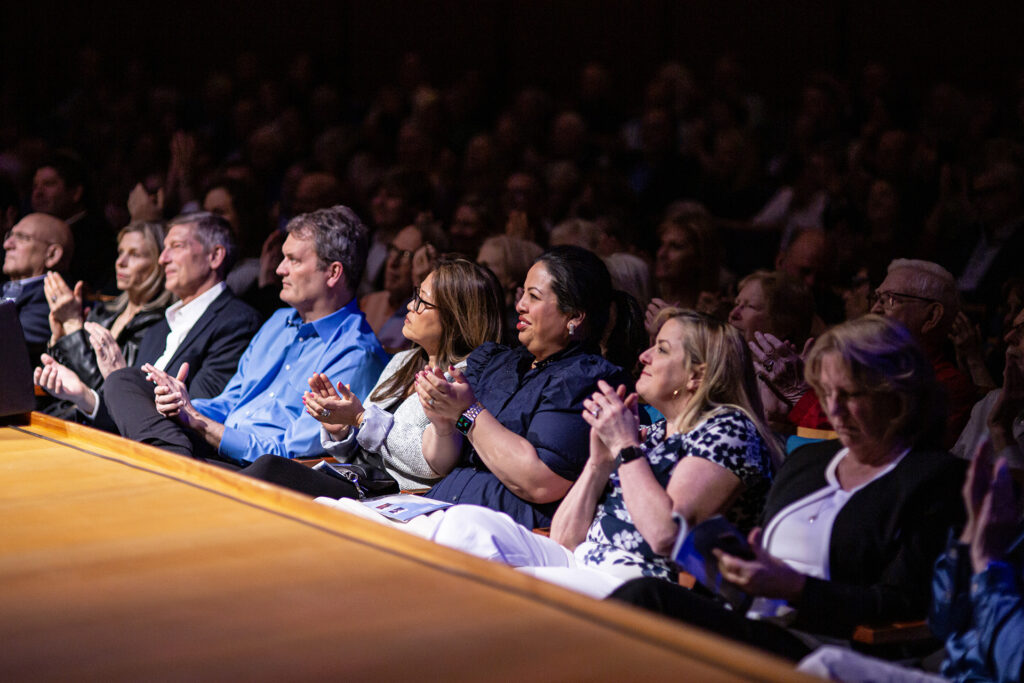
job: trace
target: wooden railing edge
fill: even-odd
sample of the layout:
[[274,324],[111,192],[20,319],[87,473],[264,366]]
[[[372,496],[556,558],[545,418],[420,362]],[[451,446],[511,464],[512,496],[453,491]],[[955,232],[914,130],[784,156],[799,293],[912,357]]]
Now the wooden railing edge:
[[752,648],[622,603],[600,601],[527,575],[500,564],[478,558],[314,502],[306,496],[203,462],[189,459],[86,426],[33,412],[26,428],[37,435],[64,441],[98,455],[112,458],[234,497],[395,554],[402,555],[526,597],[550,606],[675,652],[709,662],[751,680],[776,681],[814,681],[818,679],[798,673],[789,662]]

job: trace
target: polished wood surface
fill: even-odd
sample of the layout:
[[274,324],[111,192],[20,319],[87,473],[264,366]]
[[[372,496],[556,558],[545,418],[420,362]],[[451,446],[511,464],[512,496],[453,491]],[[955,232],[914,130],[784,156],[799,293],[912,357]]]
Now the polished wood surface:
[[596,601],[516,572],[315,503],[299,495],[233,473],[69,423],[33,414],[29,425],[0,427],[0,674],[5,680],[80,679],[292,680],[296,679],[537,680],[631,680],[667,677],[691,681],[796,680],[802,678],[781,661],[624,606]]

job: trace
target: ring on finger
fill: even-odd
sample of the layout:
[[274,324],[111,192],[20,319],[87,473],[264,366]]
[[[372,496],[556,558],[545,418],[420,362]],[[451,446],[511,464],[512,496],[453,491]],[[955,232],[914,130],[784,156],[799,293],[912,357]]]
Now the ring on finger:
[[324,408],[320,410],[320,416],[324,417],[325,418],[329,417],[331,414],[331,410],[327,409],[328,408]]
[[601,412],[601,408],[599,407],[595,407],[590,410],[590,414],[591,413],[593,417],[597,418],[600,416]]
[[429,398],[427,402],[429,406],[433,407],[435,404],[435,399],[431,397],[432,398]]
[[767,371],[771,372],[774,366],[774,361],[773,359],[769,359],[764,362],[764,366]]

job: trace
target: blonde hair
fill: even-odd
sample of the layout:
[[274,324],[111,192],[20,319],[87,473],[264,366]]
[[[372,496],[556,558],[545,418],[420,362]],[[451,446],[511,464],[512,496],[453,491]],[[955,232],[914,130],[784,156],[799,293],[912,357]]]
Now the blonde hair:
[[668,308],[662,310],[657,319],[659,329],[670,320],[677,320],[683,327],[681,341],[684,352],[684,370],[688,373],[697,366],[704,366],[702,381],[684,410],[669,426],[680,432],[689,432],[712,416],[724,410],[738,410],[752,421],[771,452],[773,462],[781,462],[782,455],[774,436],[766,426],[755,374],[747,345],[741,332],[732,326],[715,318],[688,310]]
[[932,366],[911,334],[900,324],[883,316],[869,314],[831,328],[818,339],[809,353],[805,368],[805,378],[820,398],[824,395],[820,378],[822,359],[828,353],[838,353],[856,387],[873,394],[889,394],[897,399],[900,408],[891,418],[885,434],[879,436],[903,446],[938,445],[944,433],[945,410],[944,393],[935,380]]
[[[159,222],[137,221],[121,229],[117,236],[118,245],[124,236],[131,233],[140,233],[143,237],[146,251],[154,260],[153,268],[140,285],[141,298],[145,302],[139,311],[145,311],[166,308],[174,298],[173,294],[164,288],[164,272],[159,263],[159,257],[162,250],[165,233],[164,224]],[[111,305],[111,310],[118,312],[124,311],[129,302],[129,292],[124,290],[114,301]]]

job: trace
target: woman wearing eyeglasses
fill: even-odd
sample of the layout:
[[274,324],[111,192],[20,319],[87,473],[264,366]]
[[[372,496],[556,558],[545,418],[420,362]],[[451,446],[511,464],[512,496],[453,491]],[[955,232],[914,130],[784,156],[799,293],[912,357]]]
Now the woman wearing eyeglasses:
[[[425,462],[420,445],[423,431],[429,424],[414,390],[414,378],[425,365],[465,367],[465,356],[483,343],[502,338],[502,291],[495,277],[486,269],[463,259],[442,261],[412,293],[401,331],[413,347],[394,356],[381,374],[365,405],[342,384],[335,388],[325,374],[314,375],[309,381],[311,390],[303,396],[307,412],[322,424],[321,439],[326,452],[340,461],[382,468],[404,489],[426,488],[441,476]],[[265,455],[242,472],[314,495],[353,497],[356,492],[349,484],[283,458]]]

